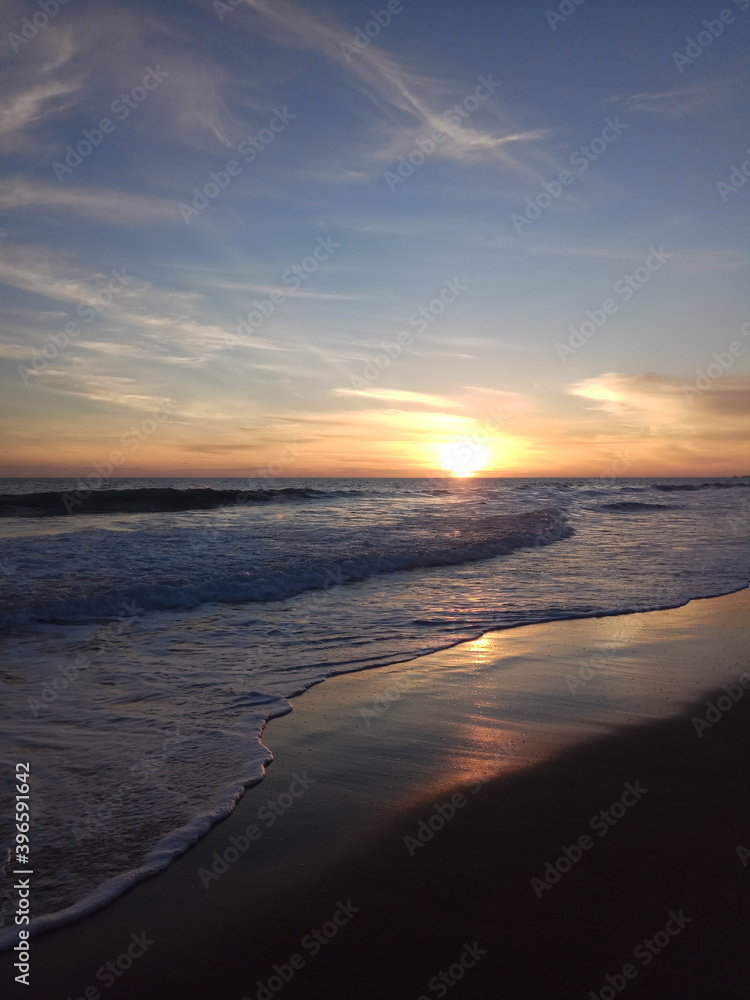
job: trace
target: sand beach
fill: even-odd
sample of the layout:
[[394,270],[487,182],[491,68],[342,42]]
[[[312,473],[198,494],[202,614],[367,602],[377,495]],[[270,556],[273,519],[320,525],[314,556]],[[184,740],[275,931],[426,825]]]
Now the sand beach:
[[91,917],[32,939],[33,997],[181,997],[266,1000],[270,997],[541,997],[741,997],[745,988],[750,813],[746,767],[749,736],[748,590],[663,611],[551,623],[501,631],[409,663],[333,678],[296,699],[292,715],[270,722],[262,738],[276,756],[262,783],[248,790],[233,814],[168,868]]

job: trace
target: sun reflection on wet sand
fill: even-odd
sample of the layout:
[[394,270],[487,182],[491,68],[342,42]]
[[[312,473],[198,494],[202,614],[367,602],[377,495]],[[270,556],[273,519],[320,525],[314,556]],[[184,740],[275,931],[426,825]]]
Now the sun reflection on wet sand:
[[[391,721],[420,731],[413,744],[419,755],[428,754],[423,783],[406,791],[407,797],[435,795],[448,788],[469,784],[541,762],[576,742],[615,730],[619,726],[676,715],[702,691],[724,682],[738,666],[746,636],[743,617],[750,595],[748,590],[722,598],[721,612],[710,600],[697,600],[681,608],[619,616],[564,621],[497,631],[409,663],[387,668],[393,675],[419,669],[419,679],[393,708]],[[571,690],[570,678],[589,677]],[[439,757],[442,771],[436,776],[435,762]]]

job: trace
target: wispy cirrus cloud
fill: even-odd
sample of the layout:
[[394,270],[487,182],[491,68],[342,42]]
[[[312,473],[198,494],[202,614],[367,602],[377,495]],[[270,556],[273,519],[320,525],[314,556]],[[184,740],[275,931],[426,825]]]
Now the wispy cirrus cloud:
[[457,408],[460,404],[455,400],[447,397],[397,389],[377,388],[362,389],[342,388],[332,390],[336,395],[361,398],[385,402],[393,406],[404,406],[422,409],[426,406],[440,410]]
[[161,141],[167,137],[187,149],[213,152],[218,144],[224,148],[234,146],[247,129],[247,115],[262,110],[267,104],[260,75],[254,80],[246,67],[240,87],[237,72],[207,52],[194,32],[177,18],[129,8],[115,1],[104,7],[95,3],[72,5],[42,29],[17,56],[6,59],[0,71],[0,87],[6,96],[0,104],[0,143],[10,148],[42,148],[49,153],[70,137],[75,117],[89,118],[91,128],[103,117],[112,115],[111,103],[140,84],[148,66],[157,66],[165,81],[127,121],[127,132],[135,144],[137,135],[148,134]]
[[484,405],[494,407],[512,414],[528,414],[537,412],[539,405],[537,400],[527,394],[518,392],[478,386],[468,385],[463,387],[465,391],[469,393],[472,400],[478,398]]
[[30,86],[14,93],[7,93],[0,103],[0,146],[6,153],[25,148],[29,145],[29,129],[42,123],[47,119],[58,115],[74,103],[70,96],[80,89],[80,82],[74,81],[50,80],[36,82]]
[[155,407],[171,401],[169,395],[158,395],[143,393],[140,389],[138,380],[131,377],[96,374],[72,373],[50,368],[39,376],[48,383],[48,387],[66,395],[79,396],[91,401],[112,404],[116,406],[139,411]]
[[[459,160],[487,157],[501,160],[521,170],[525,165],[525,155],[548,134],[548,130],[519,128],[501,106],[498,94],[493,101],[493,116],[498,123],[498,131],[485,130],[446,118],[444,112],[452,102],[465,96],[466,84],[441,80],[433,76],[405,69],[398,61],[373,43],[358,53],[356,58],[348,57],[346,46],[351,47],[353,31],[322,11],[313,12],[287,0],[244,0],[243,6],[256,15],[255,20],[281,45],[315,52],[333,63],[382,114],[377,147],[369,152],[380,163],[392,160],[406,143],[427,137],[438,130],[447,134],[450,140],[436,148],[436,156]],[[351,179],[360,179],[355,170]]]
[[627,111],[648,113],[674,119],[678,119],[697,114],[708,112],[735,102],[745,81],[736,79],[719,79],[706,81],[687,87],[658,92],[649,92],[611,98],[609,103],[620,103]]
[[163,197],[114,189],[90,187],[71,187],[19,176],[0,180],[0,211],[47,209],[54,208],[66,213],[79,215],[97,222],[128,227],[142,226],[149,223],[172,223],[177,226],[182,224],[173,200]]

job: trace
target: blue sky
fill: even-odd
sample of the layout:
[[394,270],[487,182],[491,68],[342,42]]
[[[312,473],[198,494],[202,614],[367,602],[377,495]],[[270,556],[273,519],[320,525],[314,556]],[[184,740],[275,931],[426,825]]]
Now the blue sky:
[[456,454],[472,453],[484,473],[502,475],[731,474],[744,472],[750,392],[748,48],[750,1],[661,3],[475,3],[266,2],[11,2],[2,7],[0,274],[3,307],[0,368],[6,411],[2,466],[4,475],[80,475],[108,463],[118,475],[430,475],[443,468],[460,471]]

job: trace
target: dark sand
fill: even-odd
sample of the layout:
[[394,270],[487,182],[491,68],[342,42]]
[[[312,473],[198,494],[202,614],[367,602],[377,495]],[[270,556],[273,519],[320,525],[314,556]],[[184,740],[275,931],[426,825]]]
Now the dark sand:
[[[708,693],[749,669],[749,590],[670,611],[534,626],[503,632],[409,664],[329,680],[296,701],[293,715],[269,724],[264,739],[277,756],[264,782],[247,793],[233,815],[164,872],[87,920],[33,939],[31,989],[15,985],[8,955],[0,959],[3,994],[51,998],[129,998],[352,998],[553,998],[611,996],[716,1000],[746,997],[750,973],[750,859],[744,867],[737,846],[750,847],[750,691],[699,737],[690,717],[705,716]],[[262,836],[205,889],[199,873],[254,823]],[[95,974],[143,931],[154,943],[110,988]],[[539,899],[530,883],[584,834],[592,845]],[[459,789],[466,804],[422,847],[404,844]],[[305,772],[315,782],[269,827],[257,814]],[[564,679],[601,646],[615,643],[623,650],[597,666],[586,685],[572,695]],[[646,791],[602,837],[589,821],[621,799],[627,784]],[[672,912],[690,919],[674,936],[657,937],[649,963],[637,946],[663,932]],[[475,943],[484,954],[465,972],[455,964]],[[309,933],[322,926],[325,942],[317,955]],[[385,711],[365,721],[359,709],[374,709],[377,698]],[[433,980],[452,966],[458,983]],[[292,979],[279,990],[274,965]],[[339,903],[359,908],[347,921]],[[471,782],[494,775],[481,789]]]

